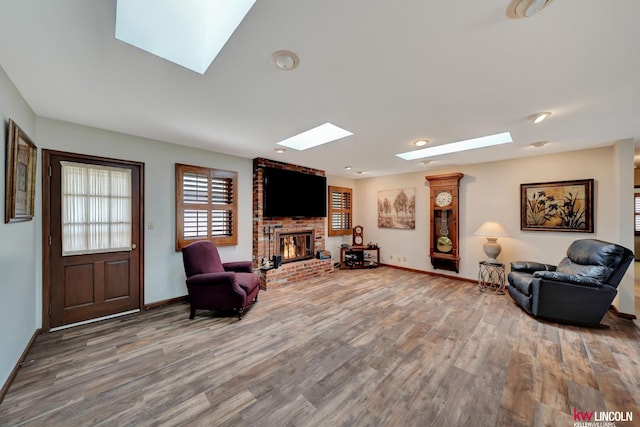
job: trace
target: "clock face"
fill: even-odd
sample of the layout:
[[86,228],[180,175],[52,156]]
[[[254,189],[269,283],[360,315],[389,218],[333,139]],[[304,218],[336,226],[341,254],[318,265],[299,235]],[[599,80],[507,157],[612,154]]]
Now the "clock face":
[[363,234],[363,227],[359,225],[358,225],[353,228],[353,244],[358,246],[363,245],[364,241]]
[[452,202],[453,198],[452,194],[446,191],[441,191],[435,195],[435,204],[440,207],[449,206]]

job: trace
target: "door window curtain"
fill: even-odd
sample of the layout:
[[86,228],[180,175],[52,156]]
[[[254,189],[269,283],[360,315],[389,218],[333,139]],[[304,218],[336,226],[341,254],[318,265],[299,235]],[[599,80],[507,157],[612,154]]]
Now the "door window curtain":
[[131,169],[69,162],[61,162],[62,170],[61,176],[62,216],[62,256],[131,250]]

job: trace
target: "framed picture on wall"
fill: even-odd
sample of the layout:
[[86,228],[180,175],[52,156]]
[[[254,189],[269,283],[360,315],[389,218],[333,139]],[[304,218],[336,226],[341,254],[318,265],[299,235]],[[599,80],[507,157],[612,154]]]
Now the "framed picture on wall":
[[594,179],[584,179],[584,180],[564,181],[541,183],[521,184],[521,230],[534,231],[554,231],[594,233],[594,200],[593,195]]
[[387,190],[379,191],[378,196],[378,228],[384,228],[407,229],[415,229],[415,188],[405,188],[398,190]]
[[10,119],[8,125],[6,155],[6,180],[5,203],[5,223],[31,220],[34,216],[35,194],[35,182],[37,158],[37,148],[27,135],[14,121]]

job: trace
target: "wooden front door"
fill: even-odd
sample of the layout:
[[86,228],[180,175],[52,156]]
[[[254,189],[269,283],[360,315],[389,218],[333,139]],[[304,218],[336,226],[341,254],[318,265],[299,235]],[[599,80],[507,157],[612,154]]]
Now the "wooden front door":
[[[107,316],[141,308],[142,290],[143,240],[142,236],[143,164],[131,162],[43,150],[43,256],[44,260],[43,283],[43,330]],[[104,180],[106,184],[97,184],[98,191],[85,188],[82,182],[70,194],[69,185],[63,182],[69,175],[64,175],[63,167],[75,167],[88,174],[130,176],[130,190],[123,196],[110,196],[109,179]],[[87,248],[69,251],[69,237],[87,230],[104,230],[98,232],[99,244],[92,243],[97,238],[91,235],[86,236]],[[114,205],[121,205],[130,203],[131,215],[126,221],[113,220]],[[71,205],[80,205],[78,216],[70,220],[68,212]],[[128,212],[128,207],[120,207],[120,211]],[[123,233],[126,238],[123,248]],[[111,241],[117,242],[109,247]],[[70,228],[70,221],[74,226]]]

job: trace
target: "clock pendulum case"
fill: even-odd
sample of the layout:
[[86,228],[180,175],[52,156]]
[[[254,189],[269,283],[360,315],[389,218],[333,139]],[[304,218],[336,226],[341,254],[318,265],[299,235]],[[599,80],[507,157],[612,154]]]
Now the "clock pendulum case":
[[427,176],[424,178],[429,182],[430,192],[430,256],[433,269],[441,269],[459,272],[459,264],[460,258],[458,245],[459,241],[458,237],[459,231],[458,227],[459,221],[459,190],[460,180],[464,176],[461,172],[452,174]]

